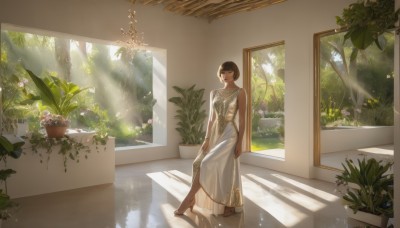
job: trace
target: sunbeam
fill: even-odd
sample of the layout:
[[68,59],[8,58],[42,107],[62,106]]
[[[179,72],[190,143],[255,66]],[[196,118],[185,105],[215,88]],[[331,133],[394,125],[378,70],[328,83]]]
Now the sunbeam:
[[323,208],[327,205],[317,200],[303,194],[291,188],[285,187],[282,186],[252,174],[247,174],[248,177],[262,184],[270,189],[273,193],[277,195],[278,194],[295,203],[305,208],[314,212],[315,212],[322,209]]
[[[154,181],[164,188],[165,190],[173,196],[179,201],[182,201],[189,190],[190,185],[186,184],[186,183],[190,183],[191,179],[191,177],[183,173],[176,170],[172,170],[168,171],[152,173],[145,174],[148,176]],[[185,180],[185,182],[184,182],[178,179],[180,178]],[[175,177],[172,176],[177,176]]]
[[286,177],[279,174],[272,174],[272,176],[273,176],[292,185],[305,191],[320,198],[321,199],[326,200],[332,202],[340,199],[340,198],[334,195],[318,189],[313,187],[294,180]]
[[294,226],[303,220],[306,219],[307,215],[289,204],[276,195],[275,190],[278,186],[274,183],[270,183],[270,190],[274,191],[269,191],[263,188],[260,188],[259,185],[245,176],[242,176],[244,192],[244,196],[250,200],[255,204],[273,216],[277,220],[282,224],[287,227],[292,227]]
[[357,149],[358,151],[381,155],[389,155],[393,156],[394,154],[393,146],[389,147],[391,148],[383,148],[375,147],[363,148]]

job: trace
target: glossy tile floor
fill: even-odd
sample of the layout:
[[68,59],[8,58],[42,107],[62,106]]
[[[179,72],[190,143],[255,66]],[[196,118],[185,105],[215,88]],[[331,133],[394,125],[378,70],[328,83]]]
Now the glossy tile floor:
[[336,193],[334,184],[315,180],[305,179],[265,169],[242,164],[241,168],[245,205],[242,212],[229,217],[216,216],[195,207],[193,213],[187,211],[185,216],[174,216],[173,212],[188,191],[191,178],[191,160],[171,159],[116,167],[116,179],[114,184],[105,185],[17,199],[21,207],[12,218],[2,223],[3,228],[17,227],[36,228],[74,228],[79,227],[88,228],[173,227],[301,227],[307,228],[318,227],[367,227],[361,223],[346,217],[345,212]]

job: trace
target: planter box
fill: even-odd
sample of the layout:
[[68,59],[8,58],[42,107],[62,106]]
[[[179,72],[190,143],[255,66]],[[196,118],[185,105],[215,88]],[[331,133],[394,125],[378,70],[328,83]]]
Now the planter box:
[[347,216],[353,219],[367,223],[378,227],[385,227],[387,226],[388,218],[381,216],[376,215],[360,211],[354,214],[351,208],[346,207],[346,210]]
[[181,157],[183,159],[192,159],[196,158],[197,155],[201,147],[201,145],[179,145],[180,158]]
[[82,152],[79,163],[68,159],[67,164],[67,172],[64,172],[63,157],[58,154],[58,148],[54,148],[49,161],[47,162],[46,152],[43,152],[43,163],[40,163],[39,155],[33,154],[30,150],[29,141],[24,146],[24,154],[18,159],[9,158],[7,161],[7,167],[16,170],[17,173],[13,175],[7,180],[8,192],[11,198],[16,198],[36,195],[61,191],[97,185],[113,183],[115,171],[115,139],[110,137],[105,147],[100,144],[97,151],[96,145],[92,145],[92,141],[87,142],[87,134],[83,134],[77,133],[70,136],[76,139],[79,139],[90,145],[90,152],[85,160],[85,152]]

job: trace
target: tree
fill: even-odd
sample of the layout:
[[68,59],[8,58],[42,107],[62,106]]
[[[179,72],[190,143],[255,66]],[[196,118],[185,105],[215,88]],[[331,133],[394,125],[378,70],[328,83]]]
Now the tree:
[[[344,42],[343,33],[326,36],[321,39],[320,52],[321,60],[320,64],[321,82],[321,107],[326,110],[334,107],[343,110],[349,105],[349,110],[357,123],[360,121],[360,116],[366,105],[366,101],[374,99],[379,99],[390,105],[393,103],[393,86],[390,87],[390,80],[387,80],[387,75],[391,75],[393,71],[393,44],[394,46],[393,34],[385,34],[385,37],[388,42],[383,52],[376,46],[372,46],[365,50],[359,50],[353,46],[349,41]],[[341,84],[334,79],[335,76],[340,80]]]

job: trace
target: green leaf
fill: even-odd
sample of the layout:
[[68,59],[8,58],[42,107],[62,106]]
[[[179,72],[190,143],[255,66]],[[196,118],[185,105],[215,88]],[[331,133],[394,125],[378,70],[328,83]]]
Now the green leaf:
[[384,36],[382,35],[380,35],[375,41],[375,43],[380,50],[384,50],[386,46],[387,41],[386,40]]
[[351,53],[350,59],[351,61],[355,61],[357,57],[358,53],[358,49],[354,48],[353,49]]
[[0,171],[0,180],[2,181],[6,181],[6,179],[8,179],[11,175],[16,173],[16,171],[11,169],[3,169],[1,170]]
[[58,106],[55,96],[50,89],[45,83],[42,79],[37,76],[32,72],[30,70],[26,70],[38,89],[40,94],[40,98],[44,104],[49,106],[57,110],[59,109]]
[[1,147],[5,149],[7,152],[11,152],[12,151],[14,147],[12,143],[6,138],[5,137],[0,135],[0,143]]
[[360,27],[361,28],[357,28],[351,35],[351,40],[354,46],[359,49],[364,50],[374,42],[374,40],[372,32],[366,28]]

